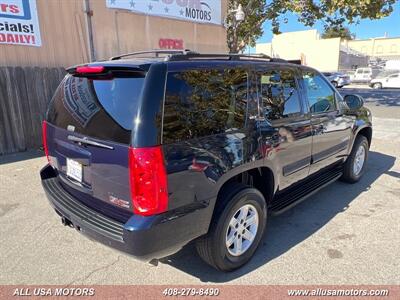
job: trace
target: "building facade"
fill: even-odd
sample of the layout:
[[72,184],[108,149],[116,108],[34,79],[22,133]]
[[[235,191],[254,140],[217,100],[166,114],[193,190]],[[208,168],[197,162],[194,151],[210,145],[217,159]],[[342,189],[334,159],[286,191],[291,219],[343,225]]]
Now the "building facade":
[[400,38],[378,38],[363,40],[359,40],[343,41],[339,38],[322,39],[317,30],[308,30],[304,31],[290,32],[274,35],[271,43],[260,43],[256,45],[256,53],[264,53],[271,56],[291,60],[301,60],[303,64],[308,65],[322,71],[330,71],[347,70],[356,67],[367,66],[370,58],[379,58],[387,60],[396,59],[400,59]]
[[390,37],[377,37],[379,38],[374,38],[362,40],[358,40],[342,41],[342,46],[347,49],[351,49],[360,53],[364,55],[376,58],[387,60],[400,60],[400,38],[398,37],[388,38]]
[[274,35],[271,43],[261,44],[256,44],[256,53],[264,53],[271,56],[291,60],[301,60],[303,64],[315,67],[321,70],[335,70],[338,66],[340,47],[340,38],[330,39],[320,39],[319,34],[317,30],[309,30],[305,31],[290,32]]
[[[223,25],[227,9],[227,0],[158,0],[11,0],[2,0],[6,3],[4,15],[0,12],[0,66],[20,66],[63,67],[90,61],[92,59],[106,59],[112,56],[123,53],[160,48],[169,49],[188,49],[204,52],[214,52],[218,53],[227,51],[226,38],[226,30]],[[15,35],[10,27],[10,16],[13,12],[17,12],[15,18],[17,24],[21,24],[21,11],[29,4],[35,3],[41,42],[39,46],[23,45],[22,38],[15,37],[16,41],[21,41],[18,45],[12,44]],[[21,4],[21,9],[13,7],[14,3]],[[4,32],[8,29],[11,33],[6,36]],[[29,12],[30,16],[34,15],[35,11]]]

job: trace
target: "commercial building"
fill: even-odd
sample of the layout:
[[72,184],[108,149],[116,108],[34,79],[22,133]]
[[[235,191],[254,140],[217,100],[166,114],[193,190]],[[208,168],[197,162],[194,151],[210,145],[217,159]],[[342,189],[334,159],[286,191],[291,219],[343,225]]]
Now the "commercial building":
[[172,49],[189,49],[206,52],[226,52],[226,30],[223,25],[227,9],[227,0],[42,0],[2,0],[0,12],[0,66],[36,66],[51,67],[66,66],[86,62],[92,59],[105,59],[121,53],[159,48]]
[[40,147],[41,143],[41,122],[44,118],[50,100],[55,90],[65,74],[65,67],[94,60],[107,59],[118,54],[159,48],[168,49],[191,49],[197,51],[218,53],[227,51],[226,30],[223,26],[227,9],[227,0],[0,0],[0,155]]
[[376,38],[367,39],[361,40],[357,40],[343,41],[342,46],[346,48],[351,49],[360,53],[364,55],[385,60],[400,60],[400,37],[378,37]]
[[318,69],[322,71],[329,71],[346,70],[356,67],[367,66],[370,58],[379,58],[387,60],[394,59],[400,59],[400,38],[378,38],[363,40],[354,40],[348,41],[337,38],[322,39],[317,30],[305,30],[307,31],[288,32],[273,36],[271,43],[260,43],[256,45],[256,53],[264,53],[271,56],[291,60],[299,60],[304,64]]

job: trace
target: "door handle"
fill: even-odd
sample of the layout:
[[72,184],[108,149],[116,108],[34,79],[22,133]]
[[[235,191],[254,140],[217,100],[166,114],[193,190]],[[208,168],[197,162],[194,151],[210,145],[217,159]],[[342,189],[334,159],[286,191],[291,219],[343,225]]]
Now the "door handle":
[[248,119],[252,120],[261,121],[265,121],[266,119],[265,117],[254,115],[248,117],[250,118]]

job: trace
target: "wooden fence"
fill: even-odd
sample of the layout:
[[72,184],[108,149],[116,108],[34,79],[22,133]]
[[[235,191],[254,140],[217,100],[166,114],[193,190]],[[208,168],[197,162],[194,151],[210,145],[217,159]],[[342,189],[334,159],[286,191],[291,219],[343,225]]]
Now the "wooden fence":
[[0,155],[32,149],[40,147],[42,142],[41,135],[41,122],[45,115],[48,104],[59,83],[65,75],[65,70],[61,68],[18,67],[0,67]]

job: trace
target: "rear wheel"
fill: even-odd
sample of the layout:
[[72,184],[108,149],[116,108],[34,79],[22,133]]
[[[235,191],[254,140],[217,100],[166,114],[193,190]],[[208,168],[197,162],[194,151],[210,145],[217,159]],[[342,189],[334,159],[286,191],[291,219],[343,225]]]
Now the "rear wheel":
[[362,176],[365,170],[366,163],[368,159],[369,144],[367,138],[362,135],[357,136],[352,149],[350,156],[348,157],[344,166],[344,170],[343,175],[341,179],[346,182],[353,183],[357,182]]
[[380,83],[374,83],[372,86],[373,89],[381,89],[382,88],[382,84]]
[[235,184],[227,189],[219,198],[213,219],[208,234],[198,240],[196,245],[198,253],[203,260],[216,269],[223,271],[232,271],[242,266],[250,260],[257,248],[263,235],[266,223],[267,211],[265,200],[263,196],[258,190],[246,186],[242,184]]

